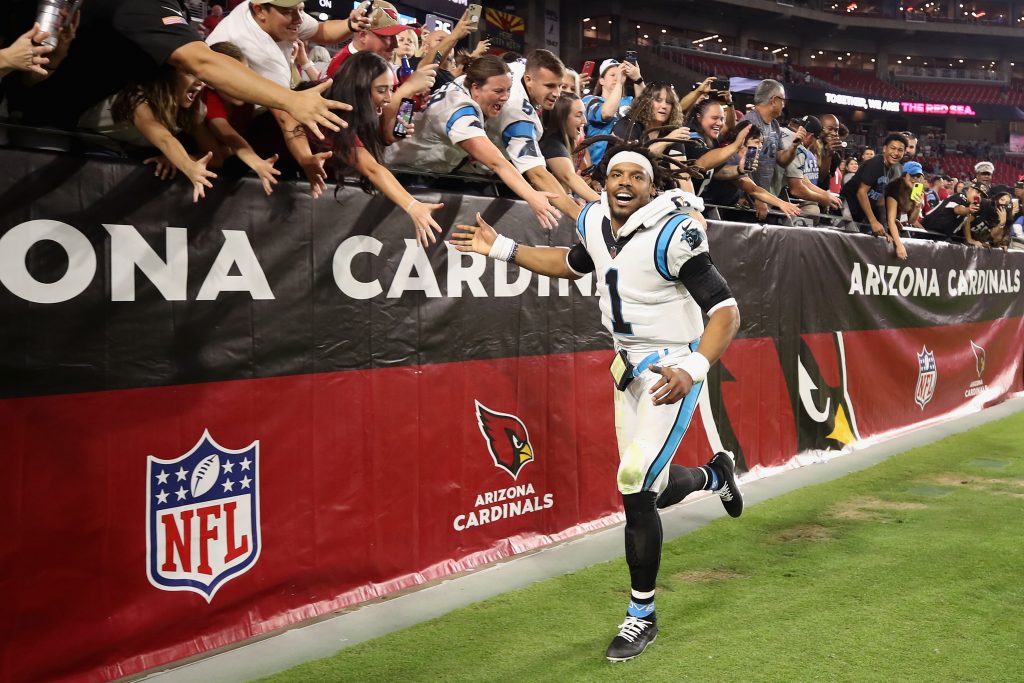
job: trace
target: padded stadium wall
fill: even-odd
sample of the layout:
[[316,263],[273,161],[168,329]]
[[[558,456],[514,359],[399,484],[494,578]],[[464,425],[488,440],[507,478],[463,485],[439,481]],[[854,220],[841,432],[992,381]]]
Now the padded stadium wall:
[[[223,180],[197,205],[185,183],[162,183],[146,168],[103,160],[6,150],[0,156],[0,433],[4,434],[0,471],[0,591],[4,608],[0,680],[106,680],[144,671],[620,521],[608,334],[602,329],[593,280],[561,282],[438,245],[420,249],[406,217],[386,200],[349,188],[311,202],[300,185],[283,183],[268,200],[254,180]],[[1021,390],[1023,255],[914,242],[900,263],[881,239],[826,231],[711,223],[711,254],[739,300],[743,329],[706,381],[699,409],[675,461],[698,465],[721,446],[735,451],[742,468],[755,473],[793,463],[795,455],[843,449],[998,402]],[[571,245],[575,234],[570,223],[545,233],[519,201],[443,193],[439,222],[446,227],[480,213],[501,232],[529,244]]]

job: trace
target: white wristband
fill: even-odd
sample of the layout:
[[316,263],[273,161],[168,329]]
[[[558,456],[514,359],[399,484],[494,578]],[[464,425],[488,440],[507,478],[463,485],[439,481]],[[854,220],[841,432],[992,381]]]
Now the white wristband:
[[710,367],[710,363],[706,357],[695,351],[686,357],[679,363],[678,368],[687,372],[692,377],[694,384],[704,380]]
[[491,258],[505,261],[509,260],[516,246],[516,242],[510,238],[498,234],[491,246],[488,255]]

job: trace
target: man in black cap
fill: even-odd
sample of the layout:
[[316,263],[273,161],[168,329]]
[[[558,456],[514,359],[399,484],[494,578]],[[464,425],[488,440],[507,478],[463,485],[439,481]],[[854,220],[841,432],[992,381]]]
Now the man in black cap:
[[792,161],[784,167],[778,167],[773,182],[774,193],[779,197],[783,189],[787,190],[790,198],[801,205],[801,214],[807,217],[818,217],[822,208],[842,208],[841,200],[836,196],[818,187],[819,165],[817,156],[811,150],[822,131],[822,124],[815,116],[808,116],[802,119],[791,119],[787,128],[782,131],[783,146],[796,145],[796,151]]

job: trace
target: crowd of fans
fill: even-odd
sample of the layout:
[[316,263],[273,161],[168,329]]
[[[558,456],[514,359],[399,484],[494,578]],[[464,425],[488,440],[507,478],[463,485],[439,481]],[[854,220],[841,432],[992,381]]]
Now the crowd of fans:
[[[728,219],[744,211],[782,225],[825,226],[868,232],[888,240],[898,258],[908,258],[903,240],[910,235],[962,240],[967,245],[1009,247],[1021,234],[1024,178],[1011,187],[992,185],[993,163],[979,162],[971,179],[949,178],[938,167],[927,177],[912,133],[890,133],[877,149],[854,150],[845,140],[849,132],[835,113],[786,119],[786,87],[776,79],[762,80],[745,111],[737,111],[728,82],[711,76],[689,88],[644,79],[634,52],[574,71],[548,50],[494,55],[486,39],[460,51],[477,29],[469,10],[452,29],[428,32],[401,22],[394,6],[383,0],[362,3],[345,19],[319,22],[304,11],[302,0],[241,0],[193,22],[179,0],[112,0],[86,4],[73,16],[65,16],[54,48],[37,24],[0,52],[7,110],[28,124],[93,130],[151,153],[140,156],[163,179],[182,174],[193,187],[193,202],[199,202],[223,173],[253,172],[269,196],[280,178],[304,178],[314,199],[332,182],[356,182],[368,192],[380,192],[408,214],[420,244],[431,244],[442,230],[431,214],[442,206],[418,201],[406,188],[464,186],[468,179],[495,177],[529,205],[542,227],[553,228],[562,215],[577,216],[583,203],[601,200],[600,162],[610,141],[641,142],[676,165],[679,186],[702,196],[709,216]],[[946,140],[929,136],[924,151],[944,149]]]

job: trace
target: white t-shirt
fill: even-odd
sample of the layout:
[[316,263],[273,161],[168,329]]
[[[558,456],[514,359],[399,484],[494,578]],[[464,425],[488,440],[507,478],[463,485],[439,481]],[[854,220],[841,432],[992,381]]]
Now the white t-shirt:
[[[277,42],[257,24],[251,13],[249,0],[245,0],[224,17],[206,39],[207,44],[211,45],[221,42],[231,42],[238,46],[245,56],[249,67],[259,75],[286,88],[291,87],[291,58],[292,44],[287,41]],[[303,13],[302,23],[299,29],[299,39],[308,40],[317,32],[319,24],[311,15]]]
[[543,133],[543,127],[537,110],[530,101],[528,94],[522,81],[525,65],[518,63],[510,65],[513,83],[509,98],[503,106],[500,115],[487,121],[486,130],[491,140],[507,157],[519,172],[524,173],[534,167],[545,167],[546,162],[539,148],[539,141]]
[[433,94],[425,109],[414,117],[415,132],[413,136],[390,146],[385,155],[385,164],[438,173],[451,173],[464,161],[468,154],[458,143],[477,137],[486,137],[484,116],[480,107],[471,97],[460,80],[447,85]]

